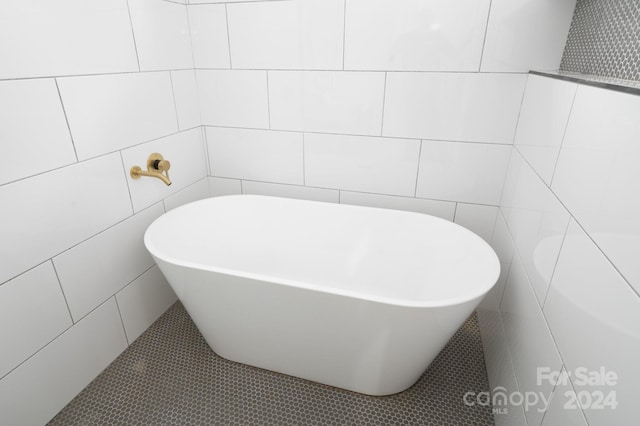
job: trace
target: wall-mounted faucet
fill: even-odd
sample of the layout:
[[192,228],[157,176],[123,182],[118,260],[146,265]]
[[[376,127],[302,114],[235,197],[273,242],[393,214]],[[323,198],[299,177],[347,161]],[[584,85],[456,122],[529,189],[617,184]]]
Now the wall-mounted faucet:
[[143,171],[140,166],[133,166],[130,171],[131,178],[138,179],[142,176],[147,176],[161,179],[167,186],[171,185],[171,181],[169,178],[168,171],[170,168],[170,162],[164,159],[162,155],[158,153],[152,153],[147,160],[147,171]]

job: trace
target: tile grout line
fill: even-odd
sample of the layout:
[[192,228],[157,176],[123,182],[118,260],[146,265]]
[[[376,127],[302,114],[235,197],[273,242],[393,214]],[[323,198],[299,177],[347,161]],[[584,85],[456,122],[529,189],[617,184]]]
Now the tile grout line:
[[579,85],[576,85],[575,91],[573,97],[570,109],[567,118],[560,145],[558,149],[558,155],[557,155],[552,174],[548,187],[551,188],[555,177],[558,164],[560,156],[562,152],[562,147],[563,147],[566,135],[574,108],[575,102],[579,88]]
[[416,175],[416,180],[414,190],[414,198],[417,198],[417,191],[419,179],[420,167],[422,151],[423,142],[424,141],[420,140],[418,156],[418,161]]
[[122,151],[120,151],[119,154],[124,173],[125,179],[127,186],[127,191],[128,193],[131,206],[132,215],[136,214],[134,205],[131,192],[130,182],[129,175],[127,172],[126,167],[123,156]]
[[61,280],[58,272],[52,257],[47,261],[50,262],[57,280],[58,282],[59,287],[62,293],[65,304],[67,308],[72,325],[78,322],[74,320],[74,317],[71,311],[68,300],[63,287],[61,283]]
[[227,8],[228,3],[224,3],[225,13],[225,19],[227,38],[227,43],[229,58],[229,69],[233,69],[232,62],[230,35],[230,29],[228,15],[228,6]]
[[133,24],[132,19],[131,10],[129,2],[129,0],[126,0],[129,19],[130,24],[131,28],[132,40],[134,45],[134,49],[136,54],[136,58],[138,67],[138,72],[141,72],[141,68],[140,63],[136,40],[135,37],[135,33]]
[[122,316],[118,301],[116,294],[112,296],[115,302],[117,308],[118,314],[122,328],[128,346],[130,346],[132,342],[130,342]]
[[57,78],[54,78],[54,82],[56,87],[61,106],[65,120],[69,134],[69,135],[76,159],[76,163],[80,162],[74,140],[67,114],[62,97]]
[[169,71],[169,76],[172,93],[172,97],[173,99],[176,122],[178,132],[180,132],[181,128],[178,115],[178,109],[176,99],[176,93],[175,86],[174,86],[172,73],[173,72]]
[[484,60],[484,52],[486,44],[487,35],[489,30],[489,23],[491,14],[492,6],[492,0],[489,0],[489,6],[487,14],[487,18],[486,22],[485,31],[483,39],[483,44],[482,46],[480,60],[478,68],[478,73],[482,73],[482,64]]
[[384,136],[383,135],[384,123],[385,108],[386,100],[387,77],[388,72],[384,72],[384,77],[383,91],[382,108],[381,122],[380,131],[380,137]]
[[343,14],[343,40],[342,49],[343,47],[342,56],[342,69],[344,72],[345,66],[345,59],[346,51],[345,53],[346,43],[346,21],[347,1],[349,0],[342,0],[344,1]]

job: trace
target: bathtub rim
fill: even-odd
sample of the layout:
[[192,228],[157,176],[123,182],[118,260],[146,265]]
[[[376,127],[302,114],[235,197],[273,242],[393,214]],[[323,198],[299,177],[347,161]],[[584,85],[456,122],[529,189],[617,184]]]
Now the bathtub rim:
[[[364,209],[375,209],[413,215],[426,215],[444,222],[449,226],[459,227],[483,244],[490,250],[490,256],[494,266],[493,283],[479,286],[480,290],[469,292],[463,296],[431,301],[414,301],[400,298],[382,297],[359,292],[332,288],[327,288],[320,285],[309,283],[304,283],[296,280],[216,266],[206,265],[199,263],[176,259],[158,254],[160,250],[149,241],[149,231],[159,219],[186,206],[205,202],[214,198],[250,197],[257,198],[281,198],[289,200],[289,198],[272,196],[241,194],[235,194],[216,197],[207,198],[185,204],[165,213],[153,221],[146,229],[143,238],[145,247],[152,257],[159,259],[168,264],[199,270],[234,276],[314,291],[394,306],[416,308],[431,308],[453,306],[465,303],[486,295],[496,284],[500,276],[501,266],[497,255],[491,246],[475,233],[464,227],[451,221],[435,216],[416,212],[346,204],[337,204],[342,207],[359,210]],[[295,201],[310,203],[336,204],[313,200],[305,200],[295,199]]]

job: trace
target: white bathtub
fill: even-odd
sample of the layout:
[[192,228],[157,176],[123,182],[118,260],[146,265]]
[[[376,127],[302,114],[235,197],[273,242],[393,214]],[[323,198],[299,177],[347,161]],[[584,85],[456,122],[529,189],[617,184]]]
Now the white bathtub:
[[206,199],[177,208],[158,218],[147,230],[143,241],[210,347],[219,355],[230,360],[370,395],[387,395],[402,391],[414,384],[451,337],[495,283],[499,274],[499,262],[494,252],[482,239],[466,229],[442,219],[417,213],[261,196],[238,195]]

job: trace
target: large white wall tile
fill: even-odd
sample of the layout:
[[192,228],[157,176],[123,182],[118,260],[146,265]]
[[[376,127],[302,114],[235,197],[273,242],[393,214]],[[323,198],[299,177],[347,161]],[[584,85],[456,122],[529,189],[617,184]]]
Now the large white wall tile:
[[343,72],[319,72],[269,71],[269,94],[271,127],[275,129],[370,135],[379,135],[381,130],[385,73]]
[[301,133],[243,129],[207,127],[207,143],[211,172],[214,176],[253,180],[303,185],[303,137]]
[[188,12],[194,61],[195,68],[230,68],[230,59],[225,5],[201,5],[194,7],[188,7]]
[[168,211],[185,204],[210,197],[208,178],[204,178],[176,193],[164,199],[163,201],[166,211]]
[[100,1],[88,2],[84,0],[61,0],[54,2],[43,0],[25,0],[21,1],[0,1],[0,39],[4,41],[0,45],[0,56],[2,60],[0,67],[0,79],[83,74],[139,71],[126,0]]
[[638,165],[640,161],[640,96],[585,86],[579,86],[553,180],[552,188],[579,222],[632,285],[640,292],[640,263],[637,258],[640,251],[640,171]]
[[576,83],[569,82],[533,75],[529,75],[515,137],[514,143],[518,150],[546,183],[550,185],[564,135],[577,87]]
[[165,212],[160,203],[116,225],[55,257],[53,261],[70,310],[74,320],[77,321],[94,309],[154,264],[153,260],[146,250],[143,243],[143,234],[152,221]]
[[173,304],[177,301],[175,294],[157,266],[153,266],[152,268],[119,292],[116,296],[123,323],[128,341],[131,343],[138,337]]
[[387,73],[383,135],[388,136],[424,138],[429,139],[512,144],[526,79],[526,75],[511,74],[443,73],[407,73]]
[[177,71],[171,72],[171,79],[177,113],[179,129],[184,130],[192,128],[201,125],[198,90],[194,70],[186,70],[184,71]]
[[47,262],[0,286],[0,325],[0,340],[2,344],[2,355],[0,359],[0,378],[18,365],[73,324],[51,262]]
[[[563,246],[544,310],[568,371],[573,375],[576,392],[586,391],[591,395],[597,391],[608,393],[613,390],[618,404],[616,408],[594,409],[584,409],[589,425],[612,425],[635,424],[640,414],[640,407],[637,403],[637,385],[640,381],[640,367],[637,361],[640,357],[640,298],[629,286],[585,233],[572,221]],[[600,386],[575,380],[577,368],[583,368],[590,372],[599,372],[601,368],[618,375],[615,386]]]
[[0,83],[0,115],[2,122],[0,129],[0,184],[26,177],[41,172],[50,170],[77,161],[54,79],[37,80],[5,81]]
[[246,181],[242,181],[242,194],[250,194],[272,196],[317,201],[339,203],[339,191],[327,189],[293,185],[275,184],[262,182]]
[[502,145],[432,141],[424,140],[422,145],[417,191],[417,197],[495,205],[499,203],[503,183],[508,164],[511,147]]
[[492,0],[491,8],[482,60],[482,72],[526,72],[530,70],[557,70],[559,67],[574,11],[576,0]]
[[347,204],[392,209],[417,212],[439,217],[453,222],[456,204],[451,202],[405,197],[376,194],[344,191],[340,191],[340,203]]
[[345,24],[346,28],[345,41],[345,69],[374,70],[440,71],[479,71],[490,0],[428,0],[349,0],[347,4]]
[[0,283],[55,255],[113,224],[131,215],[131,205],[119,154],[110,154],[0,187],[0,198],[3,202],[1,211],[0,234],[4,236],[0,240]]
[[128,0],[140,67],[142,71],[155,70],[182,69],[193,67],[193,60],[186,6],[166,1],[150,0]]
[[[168,196],[176,193],[206,176],[204,145],[202,141],[202,134],[199,128],[189,130],[173,135],[140,145],[122,151],[122,157],[127,175],[127,180],[134,209],[137,212],[163,199]],[[146,170],[147,157],[153,153],[159,153],[172,164],[168,174],[173,184],[166,186],[160,179],[144,176],[139,179],[133,179],[129,173],[132,166],[137,165]]]
[[64,78],[58,80],[61,94],[79,159],[83,160],[176,132],[178,128],[170,77],[168,73],[144,73]]
[[569,214],[551,191],[522,158],[519,153],[514,152],[510,164],[501,203],[509,228],[540,303],[542,306],[551,279],[569,220]]
[[308,0],[300,1],[253,2],[228,5],[229,38],[231,49],[231,63],[234,68],[251,69],[342,69],[343,53],[344,0]]
[[209,189],[209,193],[211,197],[219,196],[232,195],[238,195],[242,193],[241,180],[224,178],[214,177],[208,177]]
[[[544,316],[520,259],[515,255],[509,274],[501,305],[502,316],[519,389],[521,393],[531,392],[542,393],[547,400],[553,391],[553,383],[546,381],[540,381],[538,375],[538,368],[548,368],[552,371],[560,371],[562,362]],[[545,408],[543,402],[539,401],[538,405],[525,410],[528,424],[540,424],[543,413],[537,410]]]
[[267,71],[225,70],[198,70],[196,74],[199,90],[202,121],[204,125],[263,128],[269,128],[269,110],[267,88]]
[[38,425],[45,424],[86,386],[126,348],[127,344],[115,301],[112,298],[76,324],[0,381],[0,422],[7,425]]
[[312,134],[305,134],[305,184],[312,186],[395,195],[414,196],[420,146],[420,141],[414,140],[356,136]]
[[493,235],[496,218],[498,211],[498,207],[494,206],[461,203],[457,203],[454,222],[472,231],[489,243],[491,242]]
[[[550,402],[543,419],[541,426],[588,426],[577,401],[578,399],[569,379],[557,383]],[[563,368],[561,372],[561,377],[567,374],[567,371]]]

